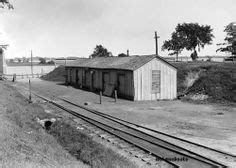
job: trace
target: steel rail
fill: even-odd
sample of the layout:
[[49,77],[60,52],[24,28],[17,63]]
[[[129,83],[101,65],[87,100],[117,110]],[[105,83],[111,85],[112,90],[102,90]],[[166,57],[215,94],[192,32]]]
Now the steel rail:
[[[79,114],[80,118],[83,117],[83,119],[86,118],[86,120],[92,120],[93,122],[92,124],[94,125],[94,122],[98,122],[97,123],[107,126],[105,127],[110,127],[111,129],[116,130],[121,132],[121,131],[126,134],[130,135],[130,136],[138,138],[142,140],[150,143],[163,148],[176,153],[183,156],[194,159],[195,160],[199,161],[203,163],[211,165],[215,167],[221,166],[222,167],[226,167],[226,166],[220,163],[214,161],[207,158],[205,158],[190,151],[189,150],[188,152],[192,154],[207,160],[208,161],[213,162],[211,163],[207,162],[204,160],[187,155],[172,149],[158,144],[147,140],[148,139],[141,138],[134,134],[132,134],[128,132],[112,127],[103,123],[97,121],[93,119],[87,117],[83,115],[77,113],[60,105],[57,103],[39,95],[34,93],[36,96],[42,98],[47,101],[55,105],[56,106],[61,108],[68,112],[72,113],[72,112],[78,116]],[[186,150],[187,149],[181,148],[186,151],[188,150]],[[176,145],[174,145],[169,143],[169,144],[174,146]],[[151,135],[147,134],[145,134],[149,136]],[[135,129],[133,128],[131,127],[131,129]],[[128,126],[126,125],[125,125],[126,127]],[[179,148],[181,147],[175,146],[178,147]],[[152,137],[155,138],[157,137]],[[96,115],[98,115],[97,113]],[[117,122],[116,120],[115,122]],[[98,126],[97,124],[96,126]],[[137,131],[139,131],[138,129]],[[144,133],[143,131],[142,133]],[[117,134],[116,136],[118,136]],[[149,150],[148,152],[150,152]]]
[[[77,105],[77,104],[72,102],[68,100],[63,98],[57,97],[57,98],[70,104],[78,107],[88,111],[99,116],[102,115],[103,117],[120,124],[121,125],[122,125],[129,128],[130,129],[132,129],[138,132],[150,137],[158,140],[163,142],[176,148],[178,148],[191,154],[197,156],[213,163],[219,165],[223,167],[228,167],[216,161],[203,156],[193,152],[189,150],[182,147],[176,145],[164,140],[157,137],[149,134],[147,133],[132,127],[128,125],[122,123],[113,119],[113,118],[117,118],[116,117],[112,117],[109,115],[105,114],[101,112],[99,112],[96,110],[90,109],[83,106]],[[183,154],[182,152],[181,154]]]
[[75,103],[70,100],[64,98],[58,97],[57,98],[59,99],[73,105],[78,107],[89,111],[92,112],[108,117],[112,119],[114,119],[137,127],[142,128],[146,130],[151,131],[156,133],[161,134],[168,137],[179,140],[180,141],[194,145],[200,147],[216,152],[229,156],[234,157],[236,157],[236,155],[219,150],[209,147],[202,145],[198,143],[192,142],[185,139],[180,138],[172,135],[170,135],[166,133],[159,131],[143,126],[139,125],[135,123],[124,120],[117,117],[112,116],[108,114],[100,112],[96,110],[91,109],[81,105],[79,105]]
[[[176,168],[179,168],[179,166],[156,154],[152,152],[146,148],[142,146],[136,144],[131,141],[126,139],[119,135],[118,135],[111,131],[109,131],[100,126],[96,124],[93,123],[95,122],[99,122],[95,120],[80,114],[72,110],[68,109],[65,107],[56,103],[55,102],[48,99],[35,93],[32,93],[36,96],[54,105],[75,116],[81,118],[85,121],[92,125],[96,125],[96,127],[101,128],[99,129],[106,131],[104,132],[108,132],[113,135],[114,135],[127,142],[130,143],[135,146],[145,151],[161,160],[171,165]],[[111,129],[117,130],[116,129],[116,128],[111,127]],[[100,123],[101,124],[105,125],[106,124]]]

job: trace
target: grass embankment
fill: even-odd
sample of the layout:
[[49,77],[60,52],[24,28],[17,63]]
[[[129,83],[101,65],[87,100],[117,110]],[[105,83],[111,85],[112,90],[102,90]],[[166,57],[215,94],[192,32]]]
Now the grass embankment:
[[65,68],[64,66],[60,66],[56,68],[52,71],[47,74],[42,76],[41,79],[49,81],[64,82],[65,82],[65,74],[66,76],[65,72]]
[[1,110],[0,117],[0,167],[56,167],[66,167],[64,166],[72,167],[77,165],[81,167],[89,167],[82,163],[78,161],[65,150],[58,144],[56,139],[51,135],[46,133],[44,129],[36,122],[35,118],[39,116],[42,117],[50,117],[48,113],[47,115],[42,108],[36,104],[29,104],[26,99],[13,88],[7,85],[6,86],[6,82],[0,82],[0,112]]
[[[11,86],[7,86],[12,90],[15,91],[10,93],[15,99],[16,103],[13,103],[8,110],[8,117],[21,129],[25,128],[29,128],[35,131],[35,143],[41,142],[47,144],[43,147],[43,151],[53,150],[54,149],[49,149],[48,144],[53,144],[50,146],[56,146],[54,143],[60,144],[65,151],[67,151],[78,160],[83,162],[88,165],[92,167],[101,168],[124,167],[135,167],[134,164],[129,161],[124,157],[96,142],[89,136],[81,131],[76,129],[76,127],[70,124],[71,120],[61,119],[54,122],[50,129],[44,131],[39,123],[36,122],[37,118],[44,119],[57,118],[59,117],[51,113],[46,113],[42,107],[37,104],[33,103],[29,104],[26,99],[13,88]],[[54,141],[52,138],[49,142],[45,136],[50,136],[54,137]],[[63,152],[58,151],[54,154],[59,156]],[[13,109],[20,109],[25,107],[25,110],[18,111]],[[42,134],[46,134],[47,131],[48,135],[41,136]],[[82,167],[79,164],[78,167]]]
[[51,128],[48,132],[52,135],[57,138],[60,144],[66,149],[74,156],[78,159],[83,161],[85,163],[94,167],[98,168],[102,168],[131,167],[129,168],[136,167],[132,164],[126,159],[117,154],[113,151],[92,140],[92,138],[83,133],[79,132],[78,131],[75,127],[73,127],[65,122],[57,121]]
[[[236,64],[234,63],[224,63],[202,62],[196,62],[186,63],[181,62],[183,63],[177,63],[173,64],[178,68],[178,85],[177,87],[178,93],[181,93],[187,89],[187,93],[190,94],[204,94],[209,96],[209,100],[215,100],[236,102]],[[192,73],[198,74],[196,79],[192,85],[187,88],[186,85],[186,80],[188,76],[191,72]]]

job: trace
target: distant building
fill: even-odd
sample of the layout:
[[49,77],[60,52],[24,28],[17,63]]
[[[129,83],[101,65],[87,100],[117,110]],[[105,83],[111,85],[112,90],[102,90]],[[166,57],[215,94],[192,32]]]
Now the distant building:
[[40,61],[40,57],[33,57],[31,61],[31,58],[28,58],[28,62],[31,63],[31,62],[35,64],[42,62]]
[[66,65],[71,62],[76,60],[87,59],[89,58],[72,57],[62,57],[60,58],[54,58],[53,61],[54,61],[56,65]]
[[219,62],[223,62],[226,60],[224,59],[228,57],[226,56],[198,56],[200,57],[196,60],[200,61],[204,61]]
[[13,61],[15,63],[19,63],[23,61],[23,59],[21,58],[14,58]]
[[114,90],[117,90],[118,97],[122,97],[128,99],[140,101],[141,100],[154,100],[171,99],[175,99],[177,95],[177,69],[171,64],[162,58],[158,56],[154,55],[148,55],[144,56],[115,57],[99,57],[91,59],[78,60],[71,62],[66,65],[66,84],[74,85],[81,88],[85,88],[94,91],[102,90],[106,95],[110,96],[114,94]]
[[[197,61],[205,61],[220,62],[224,62],[227,57],[228,59],[228,56],[199,56],[197,59]],[[180,61],[181,62],[185,62],[192,61],[192,58],[189,56],[179,56],[177,61],[177,58],[175,56],[171,56],[169,57],[162,57],[166,60],[172,62]]]
[[177,60],[176,56],[168,56],[166,57],[161,57],[164,59],[168,61],[173,62],[179,61],[184,62],[192,61],[191,57],[189,56],[180,56],[179,55],[178,60]]

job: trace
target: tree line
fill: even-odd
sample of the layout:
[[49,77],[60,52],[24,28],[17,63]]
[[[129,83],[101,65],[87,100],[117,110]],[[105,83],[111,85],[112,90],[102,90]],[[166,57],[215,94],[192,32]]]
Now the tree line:
[[9,9],[13,9],[13,5],[7,0],[0,0],[0,8],[8,7]]
[[[162,50],[165,50],[170,51],[169,55],[176,55],[178,61],[178,57],[181,52],[185,49],[192,52],[190,56],[192,60],[196,60],[198,57],[198,52],[206,46],[204,45],[208,45],[212,44],[212,39],[213,41],[214,36],[212,32],[213,30],[210,25],[200,25],[197,23],[185,23],[181,24],[178,24],[175,29],[175,30],[171,35],[171,39],[169,40],[164,41],[162,46]],[[224,32],[226,32],[226,36],[224,40],[224,42],[217,44],[219,47],[216,51],[224,52],[228,52],[232,54],[232,55],[236,55],[236,22],[233,22],[226,26]],[[108,57],[113,56],[111,52],[101,45],[97,45],[94,50],[94,51],[90,56],[90,58],[101,57]],[[125,57],[129,55],[122,53],[117,56],[121,57]]]

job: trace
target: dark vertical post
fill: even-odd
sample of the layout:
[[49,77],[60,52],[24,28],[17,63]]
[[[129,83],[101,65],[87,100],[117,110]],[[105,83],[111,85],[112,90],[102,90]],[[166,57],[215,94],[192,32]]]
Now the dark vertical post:
[[32,64],[33,54],[31,49],[31,73],[33,77],[33,62]]
[[32,102],[31,97],[31,82],[29,77],[29,102],[31,103]]
[[100,104],[102,104],[102,91],[100,91]]
[[129,50],[127,50],[127,56],[129,56]]
[[157,32],[155,30],[155,35],[154,39],[155,39],[156,50],[156,54],[158,57],[158,38],[159,38],[161,37],[157,36]]
[[114,90],[115,102],[117,102],[117,90]]

